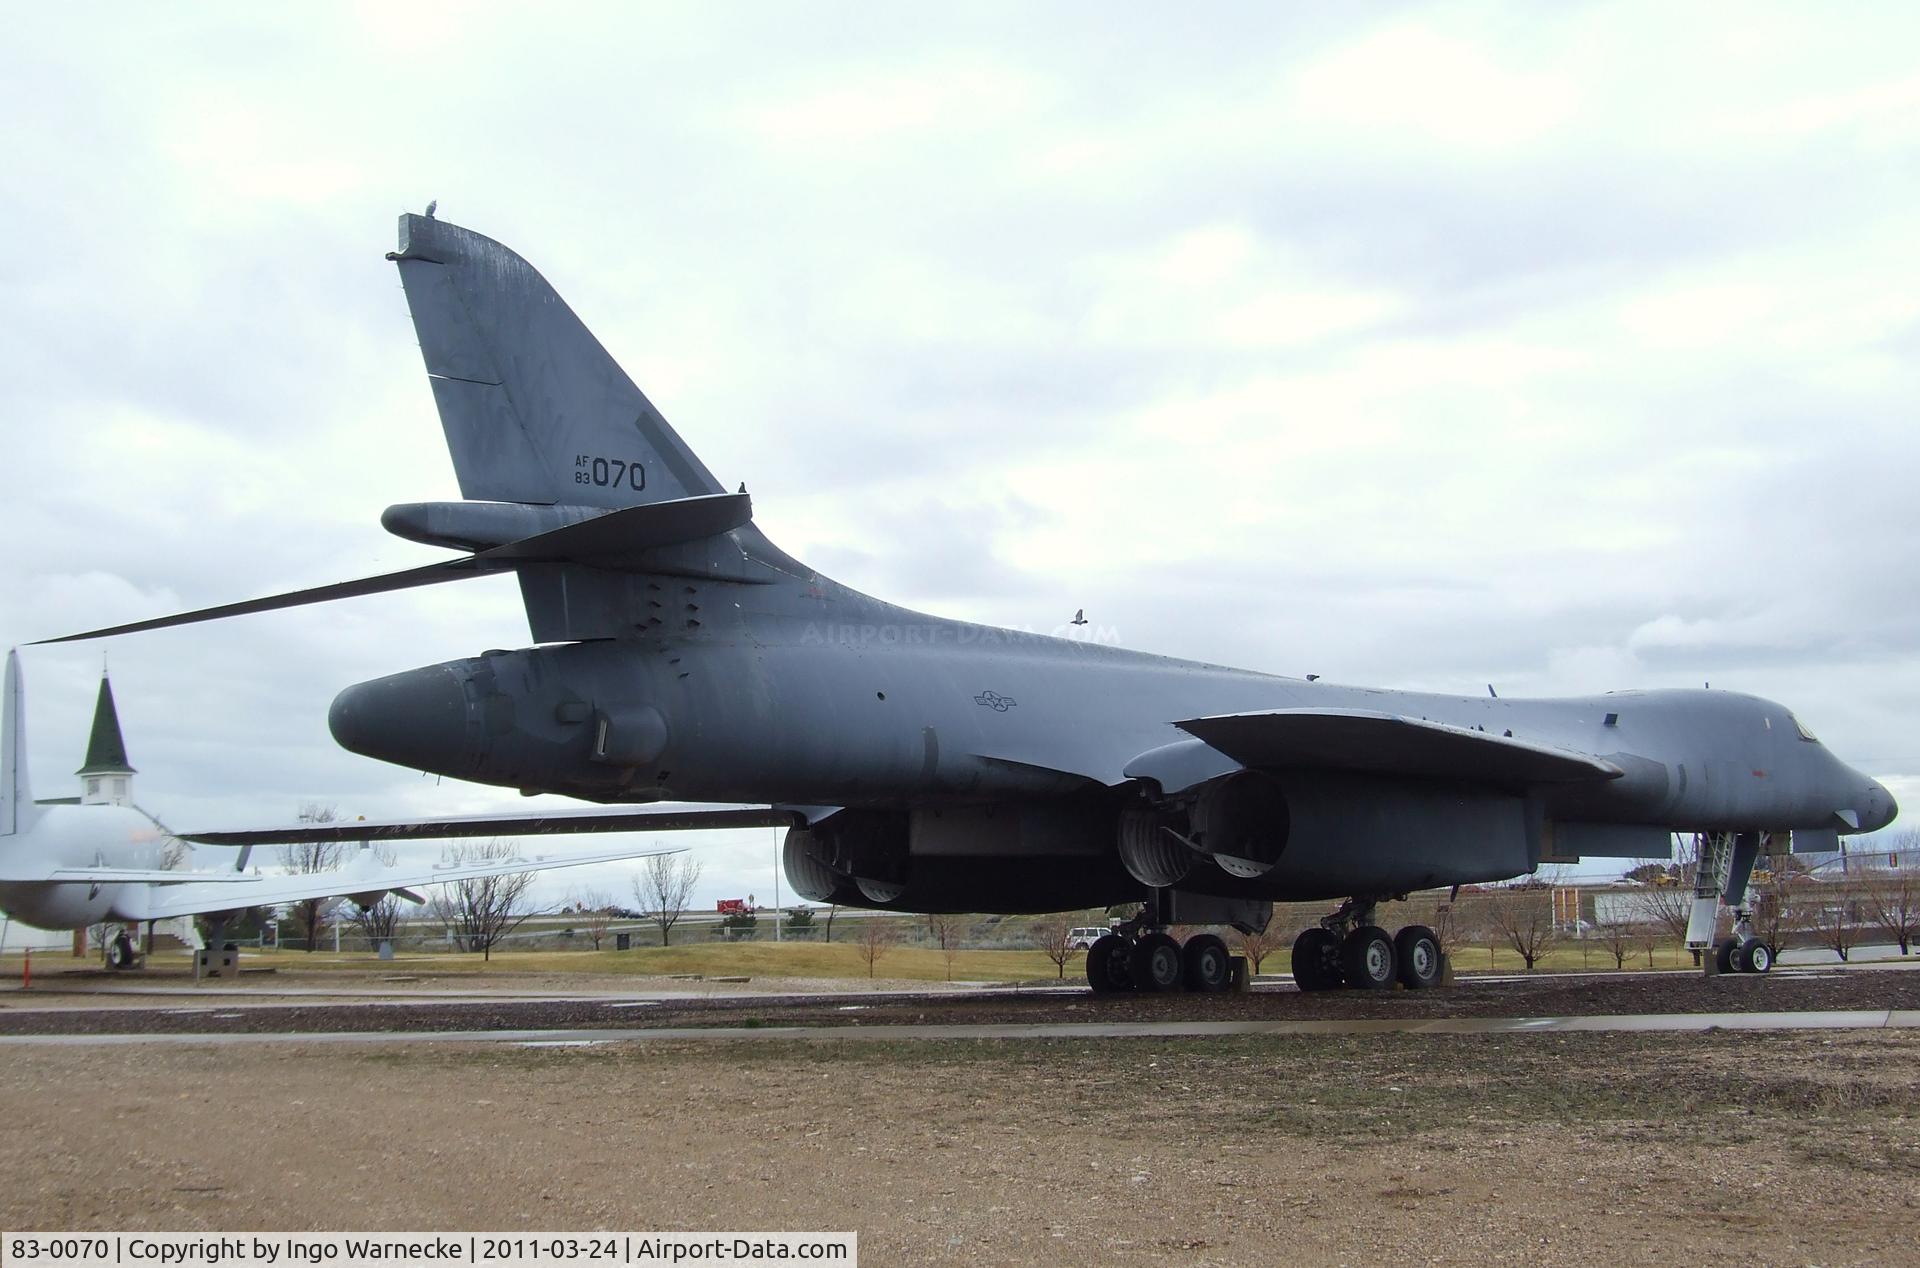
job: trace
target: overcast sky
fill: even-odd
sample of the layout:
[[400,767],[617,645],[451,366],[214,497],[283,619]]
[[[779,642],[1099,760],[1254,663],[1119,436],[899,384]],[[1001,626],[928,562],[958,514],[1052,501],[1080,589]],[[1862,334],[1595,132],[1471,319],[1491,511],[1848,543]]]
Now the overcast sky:
[[[1785,700],[1838,753],[1920,805],[1916,467],[1920,376],[1920,11],[1911,6],[1601,5],[1147,6],[479,6],[10,6],[0,62],[0,298],[5,472],[0,638],[12,643],[444,558],[379,529],[386,504],[458,496],[393,265],[396,213],[425,207],[515,247],[550,279],[725,484],[748,483],[761,526],[787,550],[854,587],[943,614],[1050,630],[1078,608],[1125,646],[1285,673],[1468,693],[1551,694],[1705,683]],[[278,823],[312,800],[370,817],[527,807],[513,794],[416,775],[338,750],[324,726],[331,697],[348,683],[529,639],[513,582],[499,578],[120,639],[106,645],[142,804],[179,828]],[[26,650],[36,793],[74,792],[103,646]],[[771,894],[772,831],[703,838],[704,898]],[[624,893],[624,871],[588,882]]]

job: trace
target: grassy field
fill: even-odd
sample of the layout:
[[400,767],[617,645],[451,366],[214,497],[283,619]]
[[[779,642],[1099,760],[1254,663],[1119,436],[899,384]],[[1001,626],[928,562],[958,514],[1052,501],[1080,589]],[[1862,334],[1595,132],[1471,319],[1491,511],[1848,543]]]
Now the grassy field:
[[[495,951],[488,963],[480,955],[430,951],[405,951],[385,963],[369,951],[242,950],[243,965],[302,971],[365,971],[387,969],[395,973],[429,972],[437,975],[481,972],[542,974],[565,973],[644,976],[683,975],[867,979],[870,970],[855,944],[690,941],[684,945],[638,948],[628,951]],[[1058,968],[1038,951],[979,951],[957,951],[951,971],[955,981],[1007,981],[1057,977]],[[884,951],[873,967],[873,977],[935,981],[948,979],[946,958],[936,949],[897,946]],[[76,961],[63,951],[42,951],[34,954],[34,974],[97,964],[98,956]],[[0,976],[18,976],[21,958],[16,952],[0,956]],[[1083,959],[1077,955],[1065,966],[1068,980],[1084,981]],[[185,961],[185,952],[173,952],[155,962]]]
[[[840,979],[868,979],[869,969],[855,943],[689,941],[667,947],[638,947],[632,950],[516,950],[496,951],[488,963],[476,955],[412,949],[385,963],[368,951],[243,950],[245,965],[314,972],[388,970],[397,973],[429,972],[436,975],[488,971],[509,973],[655,976],[675,974]],[[1058,968],[1038,950],[962,950],[954,954],[951,975],[956,982],[1057,980]],[[949,979],[947,960],[937,949],[897,945],[884,951],[872,969],[875,978],[936,981]],[[1538,972],[1613,971],[1613,958],[1597,944],[1555,947],[1538,965]],[[1517,973],[1525,967],[1515,953],[1482,945],[1454,949],[1455,973]],[[1644,947],[1628,958],[1626,969],[1693,969],[1692,957],[1678,946],[1657,946],[1650,964]],[[61,950],[35,952],[35,974],[97,964],[96,956],[78,962]],[[1290,973],[1290,954],[1284,949],[1268,955],[1261,966],[1263,977]],[[1078,953],[1065,965],[1065,980],[1084,981],[1084,956]],[[19,954],[0,955],[0,977],[18,977]],[[175,951],[157,962],[185,956]]]

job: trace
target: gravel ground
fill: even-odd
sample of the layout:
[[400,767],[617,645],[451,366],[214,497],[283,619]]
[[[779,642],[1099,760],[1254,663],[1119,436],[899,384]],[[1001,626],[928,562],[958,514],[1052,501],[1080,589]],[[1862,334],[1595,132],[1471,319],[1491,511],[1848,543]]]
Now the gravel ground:
[[868,1265],[1691,1263],[1910,1263],[1920,1212],[1920,1036],[1910,1032],[1773,1032],[1767,1034],[1245,1037],[1223,1040],[933,1042],[828,1047],[766,1043],[535,1048],[454,1043],[345,1050],[295,1041],[256,1048],[19,1048],[1,1066],[0,1225],[10,1229],[855,1229]]
[[[1920,971],[1851,970],[1708,978],[1692,973],[1631,974],[1483,980],[1464,976],[1451,988],[1429,991],[1300,993],[1288,987],[1262,987],[1244,995],[1106,995],[1021,991],[934,992],[903,997],[800,994],[777,1000],[731,996],[664,1000],[647,1007],[614,1007],[616,999],[576,1001],[481,1000],[450,1002],[300,1003],[262,987],[258,1002],[246,996],[170,997],[164,1004],[118,997],[111,1007],[88,1008],[84,995],[63,997],[59,1011],[28,1011],[46,997],[15,991],[0,1011],[0,1034],[107,1034],[530,1029],[586,1027],[1027,1023],[1045,1021],[1104,1021],[1489,1017],[1858,1009],[1920,1009]],[[459,982],[462,990],[494,985],[523,990],[521,983],[496,979]]]

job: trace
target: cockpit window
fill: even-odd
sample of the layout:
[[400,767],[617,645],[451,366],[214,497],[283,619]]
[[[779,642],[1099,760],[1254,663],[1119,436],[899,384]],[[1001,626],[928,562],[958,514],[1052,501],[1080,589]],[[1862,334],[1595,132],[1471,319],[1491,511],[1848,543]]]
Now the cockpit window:
[[1802,741],[1819,744],[1817,737],[1796,717],[1789,713],[1789,718],[1793,723]]

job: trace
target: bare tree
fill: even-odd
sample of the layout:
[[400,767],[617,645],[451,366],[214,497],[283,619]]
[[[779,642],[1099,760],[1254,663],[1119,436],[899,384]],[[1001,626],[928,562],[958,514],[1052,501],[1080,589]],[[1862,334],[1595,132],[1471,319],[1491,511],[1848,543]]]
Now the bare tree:
[[899,940],[898,931],[891,920],[870,916],[859,921],[860,931],[856,940],[856,947],[861,958],[868,966],[870,979],[875,976],[875,965]]
[[683,914],[701,874],[702,863],[685,854],[663,855],[647,857],[642,873],[633,880],[633,888],[638,902],[660,929],[663,947],[669,945],[670,930]]
[[948,982],[952,982],[954,960],[965,934],[968,923],[963,917],[953,914],[942,914],[933,917],[932,928],[933,936],[945,962]]
[[372,949],[376,949],[384,942],[397,942],[411,921],[411,905],[390,891],[369,906],[355,905],[350,918],[356,929]]
[[[1637,904],[1652,927],[1668,941],[1684,943],[1688,931],[1694,895],[1691,869],[1684,881],[1648,884],[1636,891]],[[1694,960],[1699,963],[1699,951],[1694,949]]]
[[1803,908],[1806,924],[1816,935],[1821,945],[1835,952],[1842,962],[1847,962],[1858,939],[1856,899],[1839,884],[1827,884],[1807,894]]
[[1477,891],[1458,899],[1451,900],[1438,910],[1433,928],[1442,948],[1450,953],[1455,949],[1478,945],[1485,934],[1486,920],[1486,901]]
[[1456,899],[1450,899],[1436,904],[1430,925],[1441,947],[1446,948],[1462,937],[1467,923]]
[[1526,889],[1506,889],[1495,896],[1490,906],[1490,914],[1493,930],[1499,939],[1518,953],[1530,973],[1557,940],[1549,889],[1530,888]]
[[1250,975],[1260,974],[1262,961],[1280,948],[1283,939],[1279,924],[1270,922],[1267,928],[1257,933],[1236,932],[1233,946],[1236,952],[1247,960]]
[[[282,846],[279,851],[282,865],[288,873],[300,875],[337,871],[343,860],[343,845],[337,842],[302,842]],[[314,949],[336,903],[335,899],[328,897],[302,899],[290,905],[290,910],[308,953]],[[299,823],[319,825],[334,823],[338,817],[335,806],[307,802],[300,807],[297,816]]]
[[833,927],[838,908],[838,904],[830,905],[826,923],[824,941],[831,944],[833,937]]
[[[489,962],[491,949],[535,912],[525,899],[537,872],[526,871],[489,875],[441,883],[429,906],[434,916],[468,951],[480,951]],[[482,845],[453,845],[444,854],[445,861],[452,865],[511,861],[518,857],[513,842],[492,841]]]
[[1034,925],[1034,935],[1036,943],[1050,961],[1056,964],[1058,978],[1064,979],[1064,964],[1073,957],[1077,949],[1070,943],[1071,919],[1065,915],[1044,917]]
[[600,949],[613,921],[612,898],[604,890],[591,889],[582,891],[576,890],[570,898],[577,916],[576,924],[591,939],[595,951]]
[[1920,830],[1903,832],[1891,843],[1892,855],[1889,867],[1870,872],[1865,894],[1865,909],[1869,919],[1897,945],[1902,956],[1910,954],[1913,943],[1920,934],[1920,871]]
[[1640,930],[1634,923],[1626,919],[1617,917],[1598,924],[1597,937],[1605,951],[1614,958],[1617,970],[1623,970],[1625,960],[1637,946]]
[[156,858],[155,869],[165,871],[184,870],[189,858],[189,846],[185,841],[168,834]]
[[1804,914],[1802,896],[1804,888],[1811,883],[1799,873],[1781,865],[1785,860],[1777,857],[1763,881],[1754,887],[1752,927],[1755,935],[1770,948],[1776,959],[1786,941],[1799,926]]

